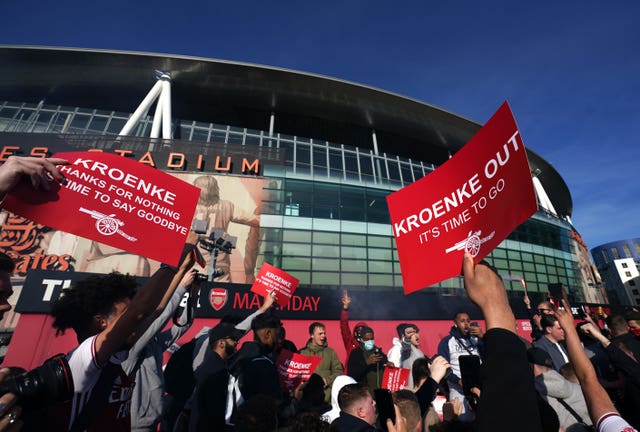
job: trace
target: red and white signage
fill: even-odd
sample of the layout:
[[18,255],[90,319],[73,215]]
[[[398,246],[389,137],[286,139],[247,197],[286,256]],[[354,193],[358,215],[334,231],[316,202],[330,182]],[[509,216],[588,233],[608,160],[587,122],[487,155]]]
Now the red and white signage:
[[298,279],[288,273],[273,266],[265,262],[262,266],[250,290],[265,297],[271,292],[275,292],[276,302],[281,306],[287,305],[299,283]]
[[322,360],[322,357],[316,356],[307,356],[292,352],[287,350],[283,350],[277,360],[276,365],[279,375],[281,388],[284,390],[290,390],[294,389],[303,381],[307,381],[311,376]]
[[177,265],[191,224],[200,192],[198,188],[164,172],[119,155],[101,152],[67,152],[53,156],[69,160],[72,164],[58,167],[66,179],[66,183],[56,186],[44,196],[41,192],[17,195],[8,194],[2,207],[41,224],[172,265]]
[[410,370],[405,368],[392,368],[386,367],[384,371],[381,384],[383,388],[393,392],[403,389],[407,386],[410,372]]
[[525,149],[514,118],[506,101],[494,115],[463,148],[434,172],[410,185],[388,196],[387,201],[398,251],[405,294],[416,291],[460,274],[463,256],[466,250],[478,262],[489,253],[520,224],[528,219],[538,208]]

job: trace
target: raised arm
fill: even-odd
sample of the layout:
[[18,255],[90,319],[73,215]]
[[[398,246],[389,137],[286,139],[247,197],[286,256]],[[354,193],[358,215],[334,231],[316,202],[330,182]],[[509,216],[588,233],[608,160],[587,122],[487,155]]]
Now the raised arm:
[[198,250],[194,247],[198,237],[192,231],[188,236],[180,263],[180,267],[176,269],[165,267],[158,269],[137,292],[124,312],[116,319],[109,323],[107,327],[96,336],[95,343],[95,360],[100,365],[105,365],[111,356],[128,346],[132,346],[148,327],[155,318],[163,311],[178,285],[184,276],[191,268],[195,261],[193,252]]
[[600,384],[594,368],[584,350],[574,325],[574,321],[568,301],[563,299],[564,310],[557,310],[555,314],[561,327],[563,328],[565,335],[565,341],[569,358],[574,367],[576,375],[580,383],[583,394],[588,407],[589,413],[594,425],[597,424],[599,419],[606,414],[611,413],[619,414],[604,388]]
[[[482,393],[477,413],[477,430],[481,432],[499,430],[506,424],[517,424],[519,431],[541,432],[542,428],[537,402],[537,398],[532,370],[527,360],[525,347],[515,333],[516,320],[509,304],[503,283],[495,271],[487,265],[483,264],[474,265],[473,260],[469,254],[465,253],[463,264],[464,285],[469,299],[481,309],[485,319],[487,330],[484,339],[486,355],[481,371]],[[519,398],[504,398],[505,394],[517,394]]]

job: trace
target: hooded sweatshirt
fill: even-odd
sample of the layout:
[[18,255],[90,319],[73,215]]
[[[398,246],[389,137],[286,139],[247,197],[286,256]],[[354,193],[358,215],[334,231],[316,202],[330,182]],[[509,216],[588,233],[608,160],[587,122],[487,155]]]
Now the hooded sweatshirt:
[[340,408],[338,404],[338,395],[340,390],[346,385],[351,384],[355,384],[356,382],[353,378],[347,375],[341,375],[336,377],[331,388],[331,403],[332,409],[321,416],[326,423],[331,423],[340,416]]
[[535,377],[535,387],[544,400],[548,402],[557,413],[561,427],[568,431],[574,432],[585,430],[579,426],[578,421],[557,399],[563,399],[581,418],[583,422],[589,425],[592,424],[583,394],[580,386],[567,380],[555,370],[550,370]]
[[[392,346],[387,355],[389,361],[393,363],[396,367],[405,368],[411,370],[413,364],[416,359],[425,357],[425,354],[420,349],[416,347],[410,342],[406,342],[396,337],[394,337]],[[412,374],[409,374],[409,380],[406,388],[412,389],[414,387]]]

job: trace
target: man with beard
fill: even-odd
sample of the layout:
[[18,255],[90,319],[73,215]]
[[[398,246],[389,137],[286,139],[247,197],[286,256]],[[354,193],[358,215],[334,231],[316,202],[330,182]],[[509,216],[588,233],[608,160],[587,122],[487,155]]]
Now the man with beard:
[[235,353],[238,340],[244,333],[236,328],[232,323],[222,322],[209,331],[209,346],[212,352],[210,359],[203,367],[207,370],[203,375],[203,379],[196,384],[189,429],[191,431],[225,431],[225,414],[227,403],[229,375],[227,360]]
[[452,372],[447,379],[450,389],[449,400],[457,399],[463,404],[463,411],[458,417],[461,422],[470,422],[474,420],[474,415],[465,396],[463,391],[459,357],[465,355],[481,356],[483,350],[482,333],[480,326],[471,326],[469,315],[464,312],[457,312],[454,317],[454,325],[451,327],[450,334],[442,339],[438,346],[438,354],[446,359],[451,366]]
[[329,403],[331,399],[331,386],[336,377],[343,374],[343,367],[336,353],[332,348],[328,347],[326,333],[326,329],[325,325],[319,322],[314,322],[309,327],[309,332],[310,338],[305,347],[300,350],[300,354],[308,356],[317,356],[322,357],[322,360],[314,372],[323,378],[324,384],[325,402]]

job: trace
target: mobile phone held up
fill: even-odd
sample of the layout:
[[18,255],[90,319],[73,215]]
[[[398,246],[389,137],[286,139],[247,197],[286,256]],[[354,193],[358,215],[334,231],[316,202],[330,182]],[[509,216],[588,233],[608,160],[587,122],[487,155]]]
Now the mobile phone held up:
[[374,396],[378,413],[378,423],[381,428],[385,431],[387,431],[387,419],[391,419],[394,425],[396,420],[395,413],[395,409],[391,393],[388,389],[379,388],[374,390]]

